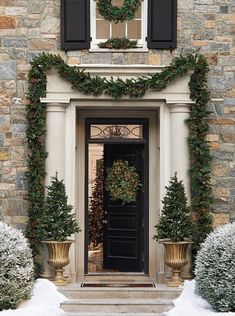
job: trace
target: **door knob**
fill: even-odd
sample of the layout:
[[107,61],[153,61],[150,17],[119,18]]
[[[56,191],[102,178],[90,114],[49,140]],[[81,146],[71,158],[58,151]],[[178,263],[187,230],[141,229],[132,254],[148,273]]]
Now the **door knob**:
[[103,224],[107,224],[109,222],[107,220],[103,220]]

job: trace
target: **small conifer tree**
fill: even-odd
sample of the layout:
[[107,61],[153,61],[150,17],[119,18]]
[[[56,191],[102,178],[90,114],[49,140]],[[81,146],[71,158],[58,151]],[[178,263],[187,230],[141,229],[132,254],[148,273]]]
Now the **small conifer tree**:
[[158,240],[161,239],[167,239],[173,241],[181,241],[186,238],[190,237],[192,230],[192,221],[190,215],[190,210],[187,204],[187,200],[184,187],[182,180],[178,182],[177,173],[175,173],[173,177],[171,177],[170,183],[168,187],[166,187],[166,192],[165,196],[162,201],[163,205],[162,212],[159,223],[155,227],[157,231],[153,238]]
[[73,207],[68,204],[68,198],[66,194],[65,186],[62,180],[58,180],[57,172],[54,177],[51,177],[51,184],[47,188],[47,193],[42,223],[42,228],[44,240],[64,241],[72,234],[80,231],[79,226],[72,211]]
[[93,242],[94,246],[98,246],[98,244],[103,242],[103,207],[104,185],[104,171],[103,160],[102,158],[100,167],[98,169],[97,173],[92,190],[92,196],[90,197],[89,206],[89,243]]

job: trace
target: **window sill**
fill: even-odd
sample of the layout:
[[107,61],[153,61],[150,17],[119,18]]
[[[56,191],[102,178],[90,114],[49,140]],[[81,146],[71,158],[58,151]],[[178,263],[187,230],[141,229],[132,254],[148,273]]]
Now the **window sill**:
[[146,48],[140,48],[124,49],[115,49],[99,48],[93,48],[89,49],[89,52],[94,53],[104,53],[102,52],[106,53],[108,52],[115,53],[144,53],[150,51]]

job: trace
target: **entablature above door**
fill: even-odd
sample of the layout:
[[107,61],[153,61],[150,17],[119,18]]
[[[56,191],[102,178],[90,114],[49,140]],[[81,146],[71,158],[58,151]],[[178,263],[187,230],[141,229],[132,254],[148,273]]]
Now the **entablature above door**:
[[[47,86],[46,97],[41,99],[41,103],[70,103],[71,100],[93,100],[97,101],[108,100],[112,100],[112,97],[104,95],[98,96],[86,95],[72,89],[70,83],[65,80],[60,78],[56,70],[52,69],[47,74]],[[119,77],[124,80],[130,78],[137,78],[141,76],[147,76],[161,71],[165,69],[165,66],[145,65],[90,65],[84,64],[77,67],[83,69],[91,74],[91,75],[104,77],[108,79],[112,78],[115,79]],[[118,101],[136,101],[134,102],[143,101],[163,101],[166,103],[182,103],[191,104],[195,103],[190,98],[190,93],[188,85],[190,78],[190,73],[169,84],[166,88],[161,91],[148,90],[144,96],[140,98],[131,98],[128,96],[121,97]]]

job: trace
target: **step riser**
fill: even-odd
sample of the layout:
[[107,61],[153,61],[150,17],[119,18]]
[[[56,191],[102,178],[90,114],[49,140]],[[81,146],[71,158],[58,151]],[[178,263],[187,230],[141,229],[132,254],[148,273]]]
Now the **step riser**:
[[59,291],[63,294],[68,298],[71,299],[91,299],[89,298],[96,299],[148,299],[165,299],[172,300],[176,299],[179,295],[179,293],[175,292],[139,292],[110,292],[85,291]]
[[94,312],[115,313],[160,313],[165,312],[172,308],[174,306],[172,305],[143,305],[145,304],[139,305],[87,305],[64,305],[62,304],[61,308],[66,312],[72,312],[76,313],[87,312],[85,313]]
[[[98,312],[92,313],[83,312],[79,313],[69,313],[71,312],[67,313],[66,312],[65,316],[121,316],[120,313],[96,313]],[[123,313],[122,316],[143,316],[143,313],[138,313],[134,312],[136,313]],[[145,316],[166,316],[166,314],[160,313],[147,313],[147,315]]]

